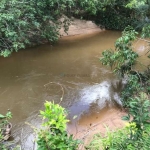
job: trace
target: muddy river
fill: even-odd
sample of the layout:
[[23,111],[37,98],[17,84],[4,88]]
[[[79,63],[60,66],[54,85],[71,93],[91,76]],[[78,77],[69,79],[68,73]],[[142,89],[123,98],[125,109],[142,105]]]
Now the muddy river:
[[[11,121],[13,125],[13,135],[16,141],[20,141],[23,145],[23,149],[28,150],[32,148],[33,141],[32,140],[34,136],[31,128],[24,122],[28,122],[37,127],[40,125],[41,121],[38,116],[39,114],[39,110],[43,109],[44,100],[53,101],[58,104],[63,95],[63,99],[61,105],[67,109],[69,113],[68,117],[71,121],[68,125],[68,129],[74,130],[76,124],[79,129],[92,124],[98,120],[102,119],[105,114],[109,115],[109,109],[118,110],[118,105],[121,105],[120,101],[119,93],[122,89],[122,85],[118,81],[113,75],[110,69],[101,65],[99,58],[103,50],[114,47],[114,42],[121,34],[120,32],[108,31],[104,31],[88,35],[82,35],[62,38],[58,43],[53,46],[48,44],[31,48],[14,53],[9,58],[0,58],[0,113],[6,113],[7,109],[10,109],[13,115],[13,119]],[[74,115],[78,115],[76,119],[72,119]],[[142,50],[142,46],[139,50]]]

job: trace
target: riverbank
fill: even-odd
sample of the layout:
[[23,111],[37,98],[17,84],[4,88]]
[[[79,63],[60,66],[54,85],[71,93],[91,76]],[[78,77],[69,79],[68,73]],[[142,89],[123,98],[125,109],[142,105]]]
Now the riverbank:
[[124,111],[116,108],[111,108],[106,111],[97,113],[92,113],[92,114],[85,117],[80,120],[76,126],[76,128],[70,128],[69,126],[68,132],[71,134],[73,134],[75,139],[80,139],[83,143],[79,148],[78,150],[85,150],[85,146],[87,146],[92,140],[94,136],[94,135],[99,133],[103,136],[105,136],[107,132],[106,126],[107,127],[108,127],[110,131],[114,131],[123,127],[124,127],[127,122],[128,121],[124,121],[120,118],[128,114]]
[[102,29],[97,25],[91,21],[89,21],[77,19],[74,18],[73,21],[72,21],[70,26],[69,27],[69,31],[68,29],[67,33],[65,33],[63,28],[60,29],[60,33],[62,36],[63,37],[70,36],[74,36],[86,34],[90,34],[98,32],[101,32],[105,30],[103,29]]

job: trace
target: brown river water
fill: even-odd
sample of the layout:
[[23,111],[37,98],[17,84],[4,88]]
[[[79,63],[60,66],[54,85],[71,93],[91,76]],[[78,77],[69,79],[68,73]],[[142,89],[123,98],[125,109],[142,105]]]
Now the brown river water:
[[[43,105],[45,101],[54,101],[55,103],[59,103],[62,96],[64,97],[60,104],[67,109],[69,113],[68,117],[71,121],[68,125],[68,130],[73,130],[78,126],[78,130],[87,126],[89,126],[98,120],[102,119],[105,114],[109,115],[109,109],[119,110],[118,106],[121,105],[119,94],[122,88],[122,84],[118,83],[118,78],[114,77],[110,69],[101,65],[99,58],[103,50],[114,47],[114,42],[121,34],[120,32],[112,31],[104,31],[88,35],[81,35],[62,38],[58,43],[53,46],[47,44],[19,51],[18,53],[13,53],[9,58],[0,58],[0,113],[6,113],[7,109],[10,109],[13,115],[11,122],[13,125],[13,129],[12,133],[16,141],[22,142],[22,149],[29,150],[33,148],[33,139],[34,135],[30,126],[26,125],[25,122],[28,122],[34,126],[39,128],[41,121],[38,116],[40,110],[44,108]],[[144,46],[138,45],[138,52],[142,52]],[[148,61],[142,58],[143,62],[148,63]],[[73,119],[76,114],[77,118]],[[119,103],[119,105],[115,103]]]

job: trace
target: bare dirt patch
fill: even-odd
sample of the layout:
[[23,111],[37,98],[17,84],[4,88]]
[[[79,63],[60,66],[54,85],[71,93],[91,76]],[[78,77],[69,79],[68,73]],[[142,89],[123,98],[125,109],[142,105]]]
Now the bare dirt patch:
[[63,36],[73,36],[83,34],[90,34],[96,32],[101,32],[102,30],[101,28],[91,21],[88,21],[84,20],[74,19],[71,24],[67,33],[69,34],[67,34],[63,31],[63,27],[60,31],[60,34]]
[[110,108],[110,109],[106,111],[104,110],[105,113],[102,113],[102,118],[100,114],[93,113],[86,118],[81,118],[76,126],[76,127],[70,129],[69,133],[73,134],[75,138],[75,139],[79,139],[83,141],[83,145],[80,146],[78,150],[85,150],[84,146],[88,145],[93,138],[94,134],[101,133],[103,135],[105,135],[107,131],[106,126],[108,127],[110,131],[115,131],[117,129],[124,127],[126,123],[126,121],[123,121],[121,118],[121,117],[126,115],[126,112],[123,111],[119,109],[114,108]]

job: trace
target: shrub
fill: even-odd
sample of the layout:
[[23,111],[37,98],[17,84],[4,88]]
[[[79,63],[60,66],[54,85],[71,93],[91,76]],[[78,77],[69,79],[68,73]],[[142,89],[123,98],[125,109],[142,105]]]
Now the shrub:
[[17,51],[26,47],[44,43],[47,41],[52,43],[56,41],[60,37],[59,30],[62,27],[64,27],[65,32],[68,28],[69,23],[69,19],[66,18],[68,17],[62,17],[65,19],[59,19],[67,12],[68,8],[71,8],[73,4],[73,1],[63,0],[43,0],[45,1],[37,0],[29,0],[31,1],[25,0],[10,0],[12,1],[5,0],[1,0],[0,3],[0,56],[8,57],[13,51]]
[[6,140],[9,138],[10,134],[9,121],[8,123],[9,119],[13,118],[12,117],[12,115],[10,111],[9,111],[5,114],[7,115],[4,115],[0,114],[0,149],[3,150],[7,150],[7,147],[4,142]]
[[76,150],[80,142],[78,140],[74,140],[72,135],[68,135],[66,129],[66,124],[69,120],[65,119],[67,114],[64,108],[63,108],[57,104],[52,103],[47,101],[45,104],[45,110],[40,112],[41,115],[44,120],[44,123],[42,124],[43,128],[39,130],[36,131],[38,136],[37,142],[38,146],[38,150]]

